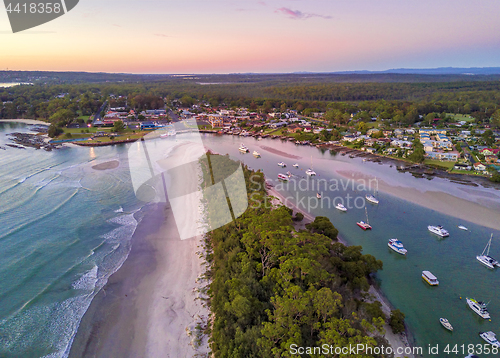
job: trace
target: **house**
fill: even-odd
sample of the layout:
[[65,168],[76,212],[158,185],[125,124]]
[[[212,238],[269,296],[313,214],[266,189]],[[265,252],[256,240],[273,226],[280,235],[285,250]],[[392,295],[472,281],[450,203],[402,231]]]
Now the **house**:
[[498,157],[494,155],[486,155],[485,157],[485,161],[490,164],[496,164],[500,159],[498,159]]
[[445,142],[449,142],[450,141],[448,137],[445,135],[441,134],[437,133],[439,134],[435,134],[437,135],[435,136],[437,141]]
[[344,135],[342,139],[343,140],[349,142],[353,142],[358,139],[356,136],[352,135]]
[[435,128],[431,129],[419,129],[419,134],[425,133],[431,135],[441,134],[446,135],[447,133],[446,129],[438,129]]
[[224,123],[227,119],[226,117],[218,114],[209,114],[208,117],[208,122],[211,124],[212,128],[219,127],[223,127]]
[[475,164],[474,162],[474,166],[473,164],[475,170],[480,171],[486,171],[486,166],[481,163],[477,162]]
[[289,133],[298,133],[296,132],[302,130],[302,129],[299,125],[293,124],[289,126],[288,125],[288,129],[287,127]]
[[141,132],[143,130],[152,130],[158,127],[157,126],[154,122],[141,122],[140,125]]
[[283,122],[279,122],[271,123],[270,126],[272,128],[279,128],[284,127],[288,124],[287,123],[282,121]]
[[312,131],[312,127],[308,126],[304,127],[304,132],[306,133],[310,133]]
[[435,159],[443,161],[457,161],[459,156],[459,152],[436,152],[435,151],[426,153],[427,158]]
[[468,171],[472,169],[472,167],[471,166],[466,164],[457,163],[454,165],[454,169],[457,170],[464,170]]
[[480,151],[480,153],[486,156],[497,155],[500,151],[500,149],[495,149],[485,148]]

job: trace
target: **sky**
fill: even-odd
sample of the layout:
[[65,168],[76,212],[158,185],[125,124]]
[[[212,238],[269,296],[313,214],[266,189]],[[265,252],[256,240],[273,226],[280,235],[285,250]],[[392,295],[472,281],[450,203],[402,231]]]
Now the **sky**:
[[6,11],[0,6],[0,70],[87,71],[91,72],[184,74],[189,73],[254,73],[325,72],[360,70],[384,70],[394,68],[477,67],[500,67],[500,0],[265,0],[261,1],[247,0],[164,0],[80,0],[77,6],[65,15],[38,27],[14,34],[11,30]]

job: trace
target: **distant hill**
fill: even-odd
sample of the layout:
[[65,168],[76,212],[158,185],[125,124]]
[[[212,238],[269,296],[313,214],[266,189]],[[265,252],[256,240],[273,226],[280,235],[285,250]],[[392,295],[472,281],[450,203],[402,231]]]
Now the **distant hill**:
[[439,68],[417,69],[400,68],[398,69],[392,69],[380,71],[352,71],[332,72],[335,74],[411,74],[434,75],[496,75],[500,74],[500,67],[478,67],[466,68],[444,67]]

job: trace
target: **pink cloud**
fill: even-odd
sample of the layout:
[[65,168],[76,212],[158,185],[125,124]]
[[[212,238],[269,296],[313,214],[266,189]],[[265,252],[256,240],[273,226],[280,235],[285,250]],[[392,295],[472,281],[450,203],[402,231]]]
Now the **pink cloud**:
[[326,19],[330,19],[333,17],[318,14],[310,13],[304,13],[298,10],[292,10],[288,8],[284,7],[283,7],[276,10],[275,13],[279,13],[287,16],[288,18],[296,20],[301,19],[307,19],[313,17],[318,17]]

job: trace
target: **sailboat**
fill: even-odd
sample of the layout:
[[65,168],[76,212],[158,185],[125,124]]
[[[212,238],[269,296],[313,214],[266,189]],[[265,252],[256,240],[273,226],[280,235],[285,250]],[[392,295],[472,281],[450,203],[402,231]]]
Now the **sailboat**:
[[492,233],[490,239],[488,242],[481,255],[476,256],[476,259],[481,263],[488,267],[488,268],[493,269],[496,267],[500,267],[500,263],[489,255],[489,251],[491,246],[492,237],[493,235]]
[[357,225],[361,228],[366,231],[367,230],[371,230],[372,228],[369,223],[367,211],[367,209],[365,205],[366,222],[367,220],[366,224],[364,221],[357,222]]
[[306,169],[306,174],[310,176],[315,176],[316,174],[312,168],[313,168],[312,161],[312,155],[311,158],[311,169],[310,167],[307,171]]

